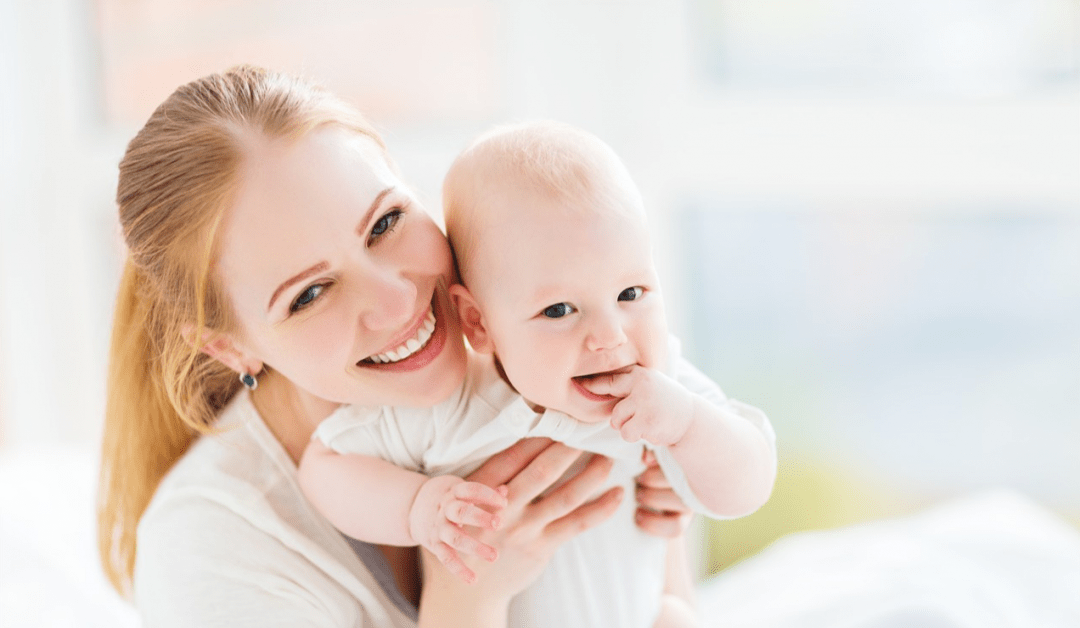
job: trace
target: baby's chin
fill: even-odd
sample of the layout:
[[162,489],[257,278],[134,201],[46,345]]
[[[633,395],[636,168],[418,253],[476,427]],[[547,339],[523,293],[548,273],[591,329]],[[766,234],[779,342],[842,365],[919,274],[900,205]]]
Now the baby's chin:
[[588,405],[598,407],[584,407],[584,404],[578,404],[574,407],[573,404],[554,404],[548,408],[567,415],[582,423],[589,424],[607,423],[610,419],[614,401],[600,406],[592,402]]

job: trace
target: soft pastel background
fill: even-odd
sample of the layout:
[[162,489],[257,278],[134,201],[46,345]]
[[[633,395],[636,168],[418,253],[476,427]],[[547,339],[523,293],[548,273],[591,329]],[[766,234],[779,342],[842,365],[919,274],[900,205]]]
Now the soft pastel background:
[[93,542],[93,492],[111,306],[121,254],[113,207],[116,166],[126,143],[160,100],[179,84],[236,63],[250,62],[307,74],[358,104],[382,130],[406,177],[436,214],[440,176],[467,139],[495,122],[539,116],[566,120],[603,136],[623,156],[647,198],[672,318],[687,355],[734,396],[766,409],[778,431],[781,473],[772,502],[748,519],[694,528],[702,576],[721,570],[786,533],[901,515],[988,488],[1009,488],[1075,525],[1080,519],[1080,8],[1074,0],[774,0],[500,1],[0,0],[0,473],[0,626],[120,625],[134,621],[97,572]]

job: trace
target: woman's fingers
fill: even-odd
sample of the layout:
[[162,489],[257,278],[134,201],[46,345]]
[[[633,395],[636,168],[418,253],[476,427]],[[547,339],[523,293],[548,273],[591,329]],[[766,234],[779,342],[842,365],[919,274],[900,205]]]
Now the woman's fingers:
[[594,527],[607,520],[617,509],[623,498],[623,487],[616,486],[611,488],[598,498],[578,507],[570,513],[548,524],[545,531],[550,534],[555,543],[560,544],[578,534]]
[[670,489],[644,487],[639,485],[636,489],[635,496],[638,506],[657,511],[661,511],[681,513],[688,513],[689,509],[679,497]]
[[[565,516],[583,504],[593,496],[605,481],[612,467],[612,461],[604,456],[592,455],[583,469],[567,481],[530,506],[530,510],[543,521],[553,521]],[[556,479],[563,474],[561,470],[556,477]]]
[[530,438],[519,441],[505,450],[492,456],[478,469],[468,476],[467,480],[482,483],[492,487],[496,487],[508,483],[524,469],[543,451],[554,442],[546,438]]
[[659,465],[654,454],[647,449],[642,461],[648,466],[636,479],[635,497],[638,507],[635,516],[635,523],[643,531],[650,535],[665,538],[676,538],[684,533],[691,519],[691,511],[674,491]]
[[532,459],[508,484],[510,500],[523,504],[529,503],[559,479],[581,454],[580,450],[571,448],[561,443],[552,443]]
[[640,486],[659,489],[672,488],[670,483],[659,466],[654,465],[649,467],[636,478],[636,483]]
[[668,512],[658,512],[640,508],[635,513],[635,523],[642,531],[653,536],[664,538],[676,538],[684,533],[690,521],[690,515],[686,513]]

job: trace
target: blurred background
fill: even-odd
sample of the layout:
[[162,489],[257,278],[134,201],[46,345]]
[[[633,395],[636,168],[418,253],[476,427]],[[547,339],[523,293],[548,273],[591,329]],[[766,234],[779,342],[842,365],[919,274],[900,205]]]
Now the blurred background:
[[405,177],[436,215],[442,173],[472,136],[497,122],[545,116],[582,126],[608,141],[624,158],[648,202],[672,322],[688,357],[733,396],[765,409],[778,433],[781,473],[772,502],[750,518],[695,528],[704,578],[788,533],[892,516],[991,487],[1020,491],[1073,523],[1080,522],[1080,5],[1074,0],[790,0],[484,1],[0,0],[0,492],[0,621],[5,625],[115,625],[132,617],[99,576],[93,542],[93,499],[112,303],[122,255],[113,201],[117,165],[126,143],[158,103],[183,82],[244,62],[305,74],[359,105],[383,133]]

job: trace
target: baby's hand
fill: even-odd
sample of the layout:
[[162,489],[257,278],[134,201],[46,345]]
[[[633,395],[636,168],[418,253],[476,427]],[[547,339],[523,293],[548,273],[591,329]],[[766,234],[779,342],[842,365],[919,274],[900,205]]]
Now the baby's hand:
[[502,522],[496,513],[507,505],[505,486],[494,489],[478,482],[468,482],[456,476],[438,476],[429,479],[422,485],[413,501],[409,517],[409,531],[413,541],[429,550],[453,573],[469,584],[476,580],[476,574],[464,564],[458,552],[472,554],[491,562],[496,560],[497,552],[494,548],[479,541],[469,535],[462,526],[473,526],[490,530],[497,530]]
[[627,372],[595,378],[586,385],[594,394],[615,396],[623,398],[613,408],[610,425],[619,431],[624,440],[631,442],[643,439],[656,446],[669,446],[678,443],[689,429],[693,415],[693,402],[691,393],[680,384],[660,371],[635,365]]

